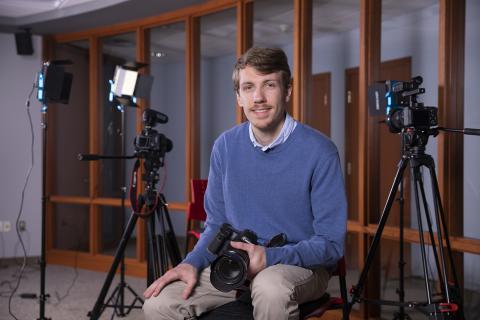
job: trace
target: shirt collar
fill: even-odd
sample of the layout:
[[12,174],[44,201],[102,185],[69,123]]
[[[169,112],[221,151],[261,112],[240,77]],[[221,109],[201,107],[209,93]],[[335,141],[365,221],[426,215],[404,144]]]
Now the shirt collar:
[[281,131],[278,135],[273,141],[273,142],[266,146],[261,145],[256,139],[253,132],[253,128],[251,123],[249,123],[249,136],[251,141],[255,147],[259,147],[262,151],[266,151],[275,147],[285,142],[289,136],[293,131],[298,123],[287,113],[286,114],[285,121]]

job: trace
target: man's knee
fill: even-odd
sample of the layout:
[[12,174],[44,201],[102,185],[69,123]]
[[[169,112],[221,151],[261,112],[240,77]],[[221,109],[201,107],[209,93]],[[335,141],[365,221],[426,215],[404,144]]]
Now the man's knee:
[[146,319],[148,320],[153,319],[157,320],[164,319],[184,319],[178,312],[179,307],[178,302],[179,299],[173,299],[166,295],[161,293],[156,297],[150,297],[149,299],[145,299],[143,306],[143,311]]
[[274,304],[278,305],[286,303],[292,299],[293,290],[292,286],[288,283],[280,273],[276,272],[272,272],[273,270],[269,272],[262,272],[257,275],[252,283],[252,299],[258,303],[263,304]]

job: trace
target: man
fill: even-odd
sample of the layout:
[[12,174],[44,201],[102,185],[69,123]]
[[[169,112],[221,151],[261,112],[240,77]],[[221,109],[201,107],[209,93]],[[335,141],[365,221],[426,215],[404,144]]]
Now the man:
[[346,226],[346,202],[342,176],[337,151],[333,143],[319,132],[294,120],[285,110],[291,95],[291,77],[287,57],[281,49],[251,48],[236,63],[233,74],[234,87],[238,103],[242,108],[248,121],[225,132],[215,141],[211,156],[208,185],[205,197],[205,208],[207,213],[206,228],[195,247],[181,264],[170,270],[148,287],[144,294],[146,298],[144,312],[147,319],[193,319],[203,313],[234,300],[236,292],[223,293],[215,289],[209,281],[210,263],[216,258],[205,250],[223,223],[228,223],[238,230],[250,229],[258,235],[260,243],[265,243],[276,234],[283,233],[287,235],[287,244],[281,247],[273,248],[233,241],[232,246],[247,252],[250,260],[248,273],[255,319],[297,319],[299,315],[298,305],[319,298],[325,292],[331,270],[342,256]]

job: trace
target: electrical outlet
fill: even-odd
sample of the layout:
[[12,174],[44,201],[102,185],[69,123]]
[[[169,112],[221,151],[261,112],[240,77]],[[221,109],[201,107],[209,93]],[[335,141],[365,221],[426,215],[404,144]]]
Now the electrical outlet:
[[3,228],[4,232],[8,232],[11,231],[11,225],[10,221],[4,221],[3,224]]
[[24,220],[20,220],[19,223],[18,228],[19,226],[19,231],[22,232],[26,230],[26,221]]

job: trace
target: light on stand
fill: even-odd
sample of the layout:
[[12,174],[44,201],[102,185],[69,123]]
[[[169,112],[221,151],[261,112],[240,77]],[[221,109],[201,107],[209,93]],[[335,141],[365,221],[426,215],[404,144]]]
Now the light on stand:
[[46,198],[47,200],[46,189],[47,135],[47,117],[48,103],[52,102],[57,103],[68,104],[73,77],[71,73],[65,72],[63,65],[73,64],[68,60],[47,61],[43,64],[42,69],[37,75],[37,98],[42,104],[42,120],[41,124],[42,132],[42,194],[41,239],[40,276],[40,291],[39,302],[40,306],[39,311],[40,315],[38,320],[46,320],[50,318],[45,318],[45,302],[48,296],[45,293],[45,275],[46,263],[45,259],[46,243],[46,228],[45,224],[46,216]]

